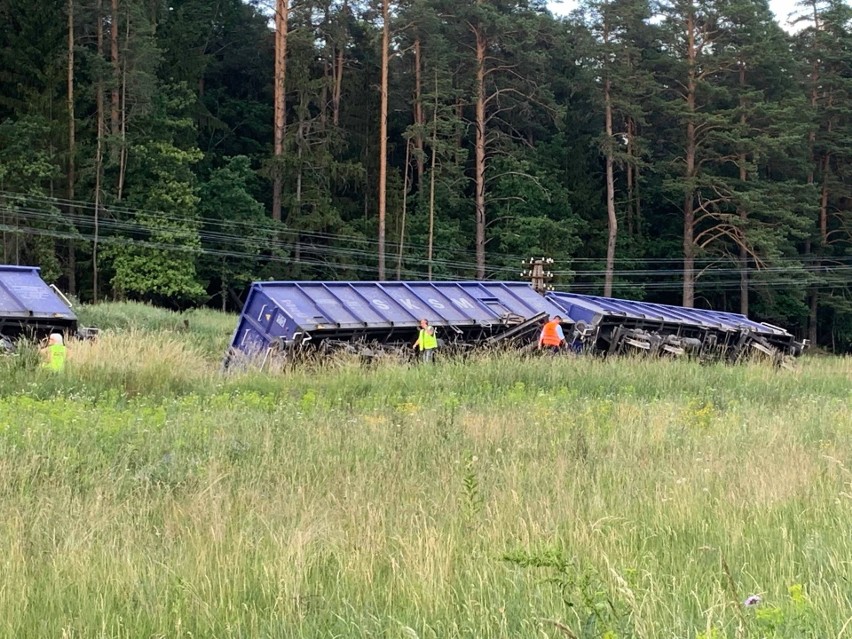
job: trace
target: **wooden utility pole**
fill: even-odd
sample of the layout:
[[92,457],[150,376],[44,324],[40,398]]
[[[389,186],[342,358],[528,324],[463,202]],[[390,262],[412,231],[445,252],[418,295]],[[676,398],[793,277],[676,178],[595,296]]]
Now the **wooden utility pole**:
[[541,294],[554,289],[550,284],[553,277],[553,273],[544,269],[554,263],[553,259],[543,257],[538,259],[530,258],[530,261],[523,261],[522,264],[527,270],[522,271],[521,276],[529,279],[534,290]]
[[388,108],[388,78],[389,56],[389,0],[382,0],[383,27],[381,75],[381,86],[379,170],[378,201],[378,280],[385,280],[386,192],[387,170],[387,130]]

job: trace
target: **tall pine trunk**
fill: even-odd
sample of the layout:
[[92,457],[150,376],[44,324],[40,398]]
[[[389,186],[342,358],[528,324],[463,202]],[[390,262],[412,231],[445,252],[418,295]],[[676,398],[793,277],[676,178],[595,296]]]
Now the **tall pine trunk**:
[[[740,313],[747,316],[749,312],[749,257],[747,247],[744,241],[739,243],[740,279]],[[741,205],[738,211],[743,230],[747,222],[748,216],[747,209]],[[744,166],[745,158],[741,155],[740,178],[743,183],[747,178],[747,174]]]
[[631,118],[627,117],[626,124],[627,146],[626,150],[628,158],[625,164],[625,183],[627,194],[627,203],[626,212],[627,232],[629,237],[634,237],[636,224],[635,220],[634,203],[635,194],[634,187],[633,145],[632,136],[632,125]]
[[[328,109],[331,101],[328,96],[330,90],[333,98],[334,74],[334,62],[335,56],[334,45],[328,32],[326,32],[325,45],[325,50],[323,54],[323,80],[321,88],[320,107],[320,116],[321,130],[327,131]],[[325,4],[322,28],[327,30],[330,23],[329,4]]]
[[432,281],[433,259],[434,227],[435,196],[437,141],[437,118],[439,102],[438,101],[438,76],[436,70],[435,75],[435,98],[433,112],[431,153],[430,172],[429,218],[428,241],[428,280]]
[[476,94],[475,117],[475,242],[476,278],[482,280],[485,276],[485,241],[486,219],[485,196],[486,146],[486,95],[485,86],[487,41],[479,28],[474,30],[476,42]]
[[642,217],[640,183],[640,170],[637,158],[635,140],[637,133],[636,121],[631,117],[627,117],[627,182],[630,217],[629,235],[638,239],[642,238]]
[[[831,168],[831,151],[826,151],[822,159],[822,180],[819,213],[819,225],[821,248],[821,252],[825,254],[828,244],[828,213],[829,191],[829,175]],[[826,128],[826,134],[830,139],[833,129],[833,120],[829,118]],[[830,111],[833,106],[833,94],[829,92],[826,107]]]
[[[744,238],[739,245],[740,275],[740,313],[747,316],[749,312],[749,275],[748,271],[749,261],[747,246]],[[744,187],[748,177],[746,164],[747,158],[745,153],[740,153],[738,157],[740,186]],[[748,219],[748,211],[744,204],[740,204],[738,208],[738,215],[740,219],[742,233],[744,234]],[[745,64],[740,61],[739,76],[740,91],[745,91]],[[746,123],[745,107],[746,109],[745,99],[741,97],[740,104],[742,111],[740,118],[740,125],[744,130]]]
[[385,280],[385,243],[386,221],[386,191],[387,169],[387,130],[388,108],[388,77],[389,55],[389,0],[383,0],[382,5],[383,25],[381,75],[381,96],[379,146],[379,174],[378,197],[378,280]]
[[332,103],[333,101],[333,123],[335,127],[339,125],[340,117],[340,105],[342,89],[343,69],[343,63],[344,59],[342,46],[337,50],[336,57],[336,62],[333,71],[333,77],[334,85]]
[[687,148],[687,172],[689,183],[685,190],[683,210],[683,296],[682,303],[684,307],[690,308],[694,306],[695,276],[695,247],[694,236],[695,224],[694,201],[694,188],[690,182],[694,176],[695,160],[695,144],[694,140],[695,130],[695,124],[690,121],[687,126],[688,143]]
[[[820,189],[819,216],[818,220],[819,228],[819,240],[818,257],[814,264],[817,269],[821,270],[828,245],[828,202],[829,198],[828,179],[830,156],[827,152],[821,161],[822,176],[822,183]],[[818,333],[819,290],[816,285],[812,291],[809,324],[809,328],[811,332],[812,343],[816,344]],[[827,132],[831,133],[831,124],[829,120]]]
[[[336,54],[332,69],[333,81],[333,91],[332,95],[333,111],[333,123],[336,128],[339,124],[340,118],[340,106],[342,90],[343,70],[345,42],[336,42]],[[344,18],[348,15],[348,0],[344,0],[342,11]]]
[[289,0],[276,0],[275,23],[275,54],[274,77],[274,126],[273,193],[272,216],[275,221],[281,221],[283,177],[280,164],[283,156],[284,139],[286,123],[286,105],[285,90]]
[[[97,130],[95,164],[95,183],[93,225],[92,270],[93,282],[93,303],[97,303],[99,298],[99,274],[98,261],[99,233],[101,198],[103,175],[103,149],[105,129],[105,94],[103,76],[99,73],[96,85],[96,115],[97,121],[96,126]],[[102,59],[104,55],[104,40],[102,7],[102,0],[97,0],[96,14],[97,24],[97,50],[98,58]]]
[[[120,143],[119,150],[119,168],[117,189],[116,194],[117,200],[122,200],[125,181],[128,154],[127,141],[127,122],[128,118],[127,105],[127,60],[125,55],[121,61],[121,86],[119,120]],[[125,37],[125,52],[129,47],[130,23],[130,14],[128,10],[126,22]]]
[[618,224],[615,207],[614,180],[612,138],[612,108],[610,98],[610,82],[608,78],[605,82],[605,112],[607,141],[606,156],[606,172],[607,202],[608,230],[604,296],[611,297],[613,285],[614,265],[618,228]]
[[[816,345],[818,334],[818,322],[819,290],[815,285],[810,292],[810,297],[808,325],[808,338],[812,345]],[[818,101],[819,75],[819,63],[815,55],[811,67],[810,80],[811,88],[810,103],[812,114],[816,113]],[[816,127],[811,127],[808,137],[809,158],[811,159],[811,165],[807,179],[808,185],[813,185],[815,181],[815,172],[814,167],[817,162],[815,155]],[[814,28],[815,34],[820,28],[818,8],[816,1],[812,0],[811,5],[813,10]],[[819,260],[815,260],[812,266],[819,267]],[[808,244],[812,249],[812,243],[808,240]],[[809,249],[809,254],[813,251]]]
[[[306,142],[305,139],[307,123],[304,118],[307,111],[307,95],[303,92],[300,99],[301,103],[301,107],[298,111],[299,119],[296,138],[297,154],[297,171],[295,193],[295,211],[301,216],[302,208],[303,176],[304,171],[303,156],[303,150]],[[295,248],[294,250],[297,272],[301,273],[301,266],[299,266],[301,251],[301,227],[297,225],[294,240]]]
[[328,97],[329,91],[329,78],[333,86],[333,56],[331,60],[326,59],[323,63],[323,81],[321,90],[320,105],[320,122],[321,130],[327,131],[328,111],[329,101]]
[[111,0],[110,38],[111,48],[112,81],[111,94],[110,125],[110,131],[111,135],[117,138],[120,131],[120,95],[121,73],[119,50],[119,0]]
[[[74,44],[75,40],[74,29],[74,0],[68,0],[68,49],[67,74],[68,142],[67,193],[69,203],[68,208],[71,226],[74,227],[74,217],[76,209],[74,202],[75,198],[76,140],[74,70]],[[74,240],[70,239],[68,243],[68,262],[67,266],[68,290],[70,294],[75,295],[77,291],[76,282],[76,248]]]
[[697,52],[695,38],[695,17],[691,8],[687,17],[687,41],[688,70],[686,103],[687,108],[686,143],[686,161],[683,210],[683,307],[694,307],[695,279],[695,214],[694,207],[696,167],[696,127],[694,119],[696,112],[696,60]]
[[402,209],[399,233],[399,240],[397,261],[396,274],[396,279],[400,281],[402,268],[404,251],[405,234],[409,180],[409,170],[411,141],[406,139],[406,145],[403,188],[402,199]]
[[417,189],[421,187],[422,182],[425,169],[424,146],[424,136],[423,132],[424,122],[424,117],[422,101],[422,76],[421,78],[422,66],[421,44],[419,34],[415,37],[414,48],[415,94],[414,107],[415,133],[415,138],[417,181]]
[[[613,134],[612,115],[611,82],[608,71],[605,71],[604,91],[605,111],[605,130],[606,134],[605,149],[606,179],[606,193],[608,224],[608,232],[604,290],[604,296],[611,297],[612,295],[614,264],[618,229],[618,223],[615,208],[613,157]],[[605,19],[603,27],[603,42],[605,50],[609,44],[609,26]]]

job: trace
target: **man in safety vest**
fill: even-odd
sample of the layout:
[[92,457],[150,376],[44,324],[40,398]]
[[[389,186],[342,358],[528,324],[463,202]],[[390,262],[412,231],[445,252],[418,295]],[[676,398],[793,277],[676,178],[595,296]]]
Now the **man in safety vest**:
[[64,370],[67,357],[67,349],[64,344],[62,335],[58,333],[52,333],[49,337],[47,347],[40,350],[43,360],[42,366],[52,372],[59,373]]
[[544,325],[538,341],[538,349],[546,348],[554,352],[558,352],[563,345],[567,345],[561,325],[562,318],[557,315]]
[[433,362],[434,353],[438,346],[438,343],[434,327],[430,326],[427,319],[420,319],[418,338],[412,347],[419,350],[423,362]]

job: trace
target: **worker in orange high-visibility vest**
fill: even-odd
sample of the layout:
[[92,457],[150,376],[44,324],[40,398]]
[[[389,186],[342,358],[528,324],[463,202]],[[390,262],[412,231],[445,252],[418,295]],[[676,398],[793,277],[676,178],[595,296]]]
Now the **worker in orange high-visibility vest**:
[[538,349],[546,348],[554,352],[558,352],[563,345],[567,345],[561,325],[562,318],[557,315],[544,325],[539,338],[538,343]]

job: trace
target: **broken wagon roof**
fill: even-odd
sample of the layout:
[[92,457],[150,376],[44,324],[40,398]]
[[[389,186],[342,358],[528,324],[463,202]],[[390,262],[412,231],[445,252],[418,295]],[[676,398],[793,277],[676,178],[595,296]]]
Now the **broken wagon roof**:
[[610,316],[688,325],[700,328],[712,328],[730,332],[747,330],[777,336],[790,336],[788,332],[781,328],[757,322],[742,314],[631,300],[625,300],[598,296],[564,292],[548,292],[547,298],[565,310],[574,321],[594,321],[592,316]]

